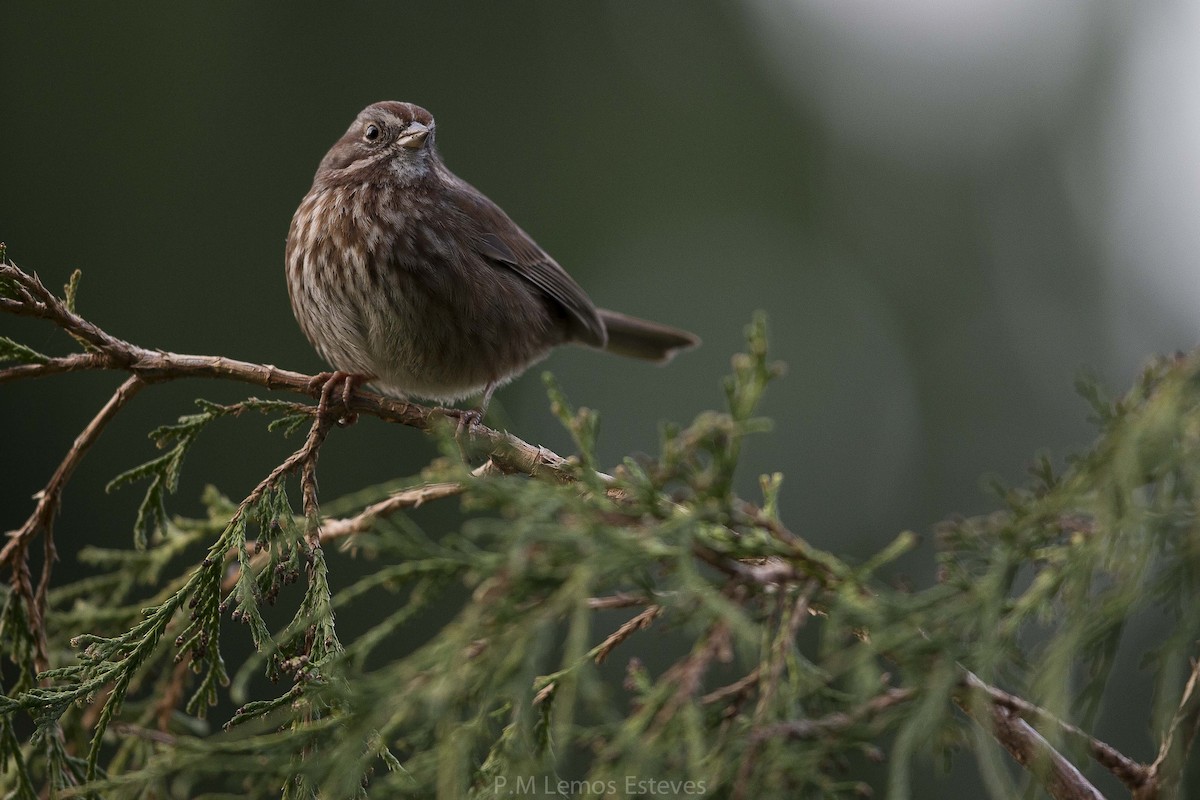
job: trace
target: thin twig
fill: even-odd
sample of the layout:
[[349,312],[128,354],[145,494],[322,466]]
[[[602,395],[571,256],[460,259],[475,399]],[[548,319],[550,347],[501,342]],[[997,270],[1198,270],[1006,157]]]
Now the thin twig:
[[964,670],[964,682],[970,688],[983,692],[994,707],[1003,709],[1028,721],[1052,725],[1066,733],[1083,741],[1094,760],[1109,771],[1128,788],[1135,792],[1143,788],[1151,777],[1151,768],[1132,760],[1110,745],[1097,739],[1081,729],[1059,718],[1042,708],[1019,697],[1010,694],[985,682],[972,672]]
[[[981,721],[1018,764],[1040,779],[1047,793],[1056,800],[1105,800],[1104,796],[1085,778],[1078,768],[1063,756],[1034,728],[1014,710],[992,702],[988,707],[990,711],[991,725]],[[975,716],[967,705],[963,707],[969,715]]]
[[[239,505],[234,515],[233,521],[248,508],[260,501],[265,493],[286,475],[290,474],[313,459],[335,421],[331,415],[316,415],[303,445],[272,470]],[[306,495],[305,500],[306,507],[310,500]]]
[[363,511],[353,517],[329,519],[323,522],[321,539],[323,543],[368,532],[379,518],[385,518],[398,511],[408,508],[416,508],[428,502],[462,494],[466,488],[465,484],[458,482],[437,482],[424,484],[397,492],[383,500],[367,506]]
[[175,664],[169,677],[162,686],[162,692],[155,704],[155,718],[157,722],[159,731],[167,731],[174,714],[184,698],[184,689],[186,681],[192,674],[190,660],[180,659]]
[[796,636],[808,618],[809,604],[817,588],[816,581],[810,581],[804,588],[797,592],[795,601],[788,614],[784,617],[782,630],[772,650],[770,667],[764,681],[760,681],[760,700],[755,714],[756,720],[761,719],[773,702],[787,659],[787,655],[794,649]]
[[[60,505],[63,490],[84,455],[96,440],[106,425],[146,383],[136,375],[128,378],[115,392],[79,435],[45,487],[36,495],[37,503],[33,512],[21,527],[8,533],[8,541],[0,552],[0,565],[12,567],[14,588],[27,605],[31,629],[35,632],[36,647],[35,664],[40,672],[48,668],[48,647],[43,623],[47,594],[54,562],[57,556],[53,535],[54,520]],[[32,583],[26,556],[29,544],[38,533],[44,534],[44,560],[40,578],[35,591]]]
[[749,690],[758,685],[760,669],[756,667],[740,679],[730,684],[718,688],[703,696],[700,700],[703,705],[712,705],[728,698],[738,698],[747,694]]
[[701,641],[685,656],[672,665],[664,674],[662,679],[665,684],[675,684],[676,690],[657,712],[651,725],[652,730],[661,729],[675,716],[680,707],[695,695],[701,687],[704,676],[713,660],[726,663],[732,660],[731,632],[728,622],[718,618],[708,628]]
[[788,655],[794,649],[796,636],[808,617],[809,604],[818,586],[818,582],[810,580],[807,585],[797,591],[795,599],[791,606],[783,612],[780,631],[771,650],[767,671],[764,675],[760,670],[758,700],[751,724],[751,739],[744,753],[734,784],[733,798],[744,797],[750,782],[750,776],[761,739],[758,735],[758,731],[773,703]]
[[650,605],[622,625],[591,652],[596,664],[602,664],[613,650],[636,632],[647,628],[665,611],[661,605]]
[[772,517],[756,506],[746,501],[741,501],[738,508],[750,521],[754,526],[768,531],[780,540],[793,545],[803,544],[804,540],[796,534],[785,527],[779,520]]
[[119,358],[129,352],[128,345],[72,311],[65,302],[57,297],[44,286],[36,274],[28,274],[11,264],[0,264],[0,278],[11,282],[18,295],[18,299],[0,299],[0,309],[16,315],[40,318],[51,321],[89,348],[112,358]]
[[175,746],[179,738],[162,730],[148,729],[134,724],[117,722],[112,725],[113,732],[121,736],[132,736],[166,746],[171,747]]
[[109,359],[100,353],[87,352],[52,358],[42,363],[22,364],[0,370],[0,383],[27,378],[36,378],[76,371],[108,369]]
[[806,739],[824,738],[842,733],[892,707],[910,701],[916,694],[915,690],[904,688],[891,688],[875,696],[848,712],[837,712],[815,719],[806,719],[782,722],[764,726],[754,731],[753,741],[761,741],[771,738]]
[[601,597],[593,597],[588,599],[588,607],[594,610],[627,608],[627,607],[648,605],[652,602],[649,597],[643,594],[619,592],[613,595]]
[[[1156,758],[1147,769],[1147,783],[1151,788],[1141,788],[1140,792],[1135,792],[1136,800],[1149,800],[1156,797],[1162,783],[1170,785],[1176,781],[1183,769],[1186,757],[1200,728],[1200,695],[1197,691],[1200,683],[1200,659],[1193,658],[1192,670],[1185,684],[1179,703],[1165,734]],[[1176,746],[1175,740],[1176,732],[1183,730],[1183,741]]]
[[316,466],[320,448],[336,420],[336,416],[327,412],[317,414],[314,420],[304,446],[299,452],[304,454],[299,462],[303,512],[306,518],[314,522],[309,531],[308,543],[311,549],[320,548],[320,514],[317,493]]
[[[592,658],[597,665],[602,664],[616,647],[637,631],[648,628],[664,611],[664,607],[652,603],[642,595],[620,593],[609,597],[589,598],[587,606],[591,609],[614,609],[640,605],[646,605],[645,609],[623,624],[598,645],[590,650],[585,658]],[[542,703],[557,690],[557,681],[551,680],[538,691],[533,701],[534,705]]]
[[[427,502],[461,494],[467,488],[462,482],[442,482],[424,484],[399,491],[385,499],[370,505],[355,516],[322,520],[319,527],[318,544],[322,545],[368,532],[379,518],[384,518],[406,508],[416,508]],[[236,585],[240,570],[238,564],[232,563],[221,584],[224,591],[229,591]],[[256,551],[251,558],[251,567],[256,571],[270,559],[267,550],[259,550],[248,542],[248,547]],[[472,476],[479,477],[492,474],[497,468],[489,461],[472,470]],[[227,556],[230,561],[236,560],[237,550],[232,548]]]

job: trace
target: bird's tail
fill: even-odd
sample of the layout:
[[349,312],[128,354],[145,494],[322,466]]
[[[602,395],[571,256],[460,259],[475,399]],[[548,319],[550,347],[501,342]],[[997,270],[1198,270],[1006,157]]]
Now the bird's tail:
[[664,363],[668,362],[677,352],[700,345],[699,337],[683,330],[604,309],[598,309],[598,314],[605,326],[607,333],[606,350],[620,355]]

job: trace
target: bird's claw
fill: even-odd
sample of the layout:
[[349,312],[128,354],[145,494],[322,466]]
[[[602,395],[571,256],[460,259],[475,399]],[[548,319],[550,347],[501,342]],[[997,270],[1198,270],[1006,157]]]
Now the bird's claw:
[[322,416],[332,414],[333,398],[340,393],[340,404],[345,413],[337,416],[335,423],[340,427],[346,427],[353,424],[357,419],[357,414],[349,410],[352,396],[357,387],[369,379],[368,376],[338,370],[331,372],[323,372],[317,375],[310,381],[309,389],[314,392],[319,388],[321,393],[317,413]]
[[460,410],[455,414],[458,418],[458,423],[456,431],[456,435],[460,437],[477,425],[482,424],[484,413],[481,409],[477,408]]

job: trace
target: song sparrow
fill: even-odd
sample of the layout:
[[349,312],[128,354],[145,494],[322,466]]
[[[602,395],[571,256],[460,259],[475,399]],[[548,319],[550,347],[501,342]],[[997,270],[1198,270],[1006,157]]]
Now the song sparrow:
[[393,395],[451,402],[481,392],[480,417],[494,390],[542,358],[556,345],[572,342],[661,363],[700,340],[684,331],[596,307],[574,280],[493,202],[447,169],[436,150],[434,120],[426,110],[405,102],[381,102],[366,108],[320,162],[312,187],[293,216],[286,251],[287,282],[293,311],[305,335],[332,368]]

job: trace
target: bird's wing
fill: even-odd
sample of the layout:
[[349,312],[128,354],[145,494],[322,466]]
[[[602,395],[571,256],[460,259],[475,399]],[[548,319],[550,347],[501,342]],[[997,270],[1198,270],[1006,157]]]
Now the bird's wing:
[[565,311],[575,340],[597,347],[603,347],[607,340],[606,331],[593,303],[583,290],[569,275],[493,202],[461,180],[452,193],[461,210],[474,226],[473,244],[475,251],[494,264],[512,270],[535,286]]

